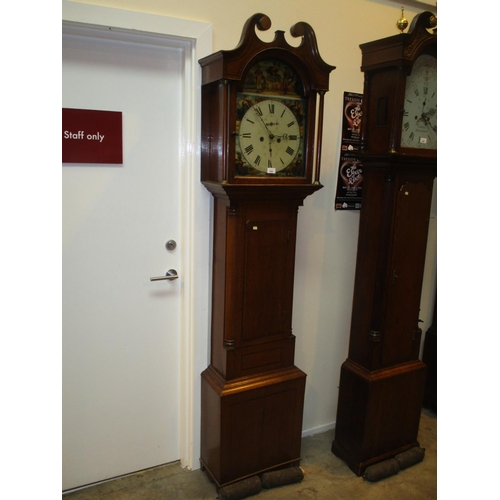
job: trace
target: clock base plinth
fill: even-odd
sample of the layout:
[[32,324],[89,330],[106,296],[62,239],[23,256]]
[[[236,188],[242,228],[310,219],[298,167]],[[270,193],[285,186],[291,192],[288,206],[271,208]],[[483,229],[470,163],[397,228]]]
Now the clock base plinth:
[[371,466],[385,461],[391,458],[410,449],[420,446],[418,441],[409,444],[398,449],[392,450],[387,453],[370,459],[363,462],[359,462],[358,458],[353,456],[340,444],[334,440],[331,449],[332,453],[345,462],[354,473],[358,476],[362,476],[366,469]]
[[227,381],[210,365],[202,374],[202,392],[201,461],[202,467],[219,488],[261,473],[289,466],[298,466],[300,462],[303,405],[306,374],[294,366],[285,369]]
[[342,366],[341,373],[338,410],[336,424],[335,439],[332,444],[332,453],[344,460],[354,473],[359,476],[370,466],[388,459],[419,445],[417,438],[426,377],[426,365],[418,360],[370,372],[356,363],[348,359]]

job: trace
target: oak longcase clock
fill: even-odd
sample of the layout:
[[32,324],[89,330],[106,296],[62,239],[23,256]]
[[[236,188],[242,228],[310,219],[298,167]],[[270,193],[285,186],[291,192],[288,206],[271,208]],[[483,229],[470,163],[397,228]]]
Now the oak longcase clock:
[[427,368],[419,358],[421,331],[419,327],[419,313],[433,183],[436,174],[437,142],[437,40],[436,19],[432,13],[425,12],[415,17],[408,32],[361,45],[364,80],[363,117],[360,158],[363,164],[363,202],[361,211],[352,316],[348,358],[341,369],[335,439],[331,450],[347,462],[356,474],[361,475],[367,467],[419,445],[417,438]]
[[246,23],[238,46],[233,50],[217,52],[201,60],[202,74],[202,122],[201,181],[214,196],[211,346],[210,365],[202,374],[201,464],[219,488],[260,472],[299,464],[303,405],[306,374],[294,365],[295,338],[291,331],[297,211],[304,199],[322,187],[319,181],[324,94],[328,90],[330,73],[334,68],[323,61],[319,55],[314,31],[307,23],[298,23],[291,28],[291,36],[303,38],[297,48],[289,45],[282,31],[277,31],[273,42],[262,42],[255,32],[270,29],[270,19],[262,14],[255,14]]

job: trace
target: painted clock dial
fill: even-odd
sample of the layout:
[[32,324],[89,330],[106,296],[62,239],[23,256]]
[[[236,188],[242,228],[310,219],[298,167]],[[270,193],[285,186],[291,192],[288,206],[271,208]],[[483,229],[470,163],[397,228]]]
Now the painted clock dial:
[[259,171],[269,174],[274,174],[281,171],[290,165],[297,158],[301,139],[301,133],[297,118],[289,107],[281,101],[273,99],[269,99],[258,102],[248,109],[241,121],[239,131],[239,141],[242,155],[247,164]]
[[413,66],[411,74],[407,77],[404,101],[404,108],[401,135],[401,147],[437,150],[437,61],[435,57],[425,54],[418,57]]
[[301,177],[305,175],[304,154],[304,131],[307,110],[306,101],[300,96],[300,81],[297,74],[286,63],[276,60],[267,60],[258,63],[250,70],[245,80],[242,92],[237,93],[235,157],[235,175],[240,176],[283,176]]

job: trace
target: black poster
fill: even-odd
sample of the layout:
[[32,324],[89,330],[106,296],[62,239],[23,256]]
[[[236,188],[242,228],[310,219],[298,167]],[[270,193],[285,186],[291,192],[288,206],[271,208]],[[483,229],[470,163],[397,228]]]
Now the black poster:
[[362,174],[363,170],[362,165],[356,156],[356,152],[360,150],[360,135],[361,127],[363,94],[348,92],[344,92],[344,99],[342,129],[342,136],[338,178],[335,205],[335,210],[359,210],[361,206],[362,184],[363,178]]

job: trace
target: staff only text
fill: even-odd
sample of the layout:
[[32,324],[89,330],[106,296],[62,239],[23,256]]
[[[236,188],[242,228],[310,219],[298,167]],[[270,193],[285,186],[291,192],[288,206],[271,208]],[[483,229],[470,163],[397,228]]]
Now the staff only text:
[[86,140],[93,141],[99,141],[101,144],[104,139],[105,136],[100,134],[100,131],[95,134],[87,134],[86,135],[84,131],[73,132],[69,131],[64,131],[64,139]]

